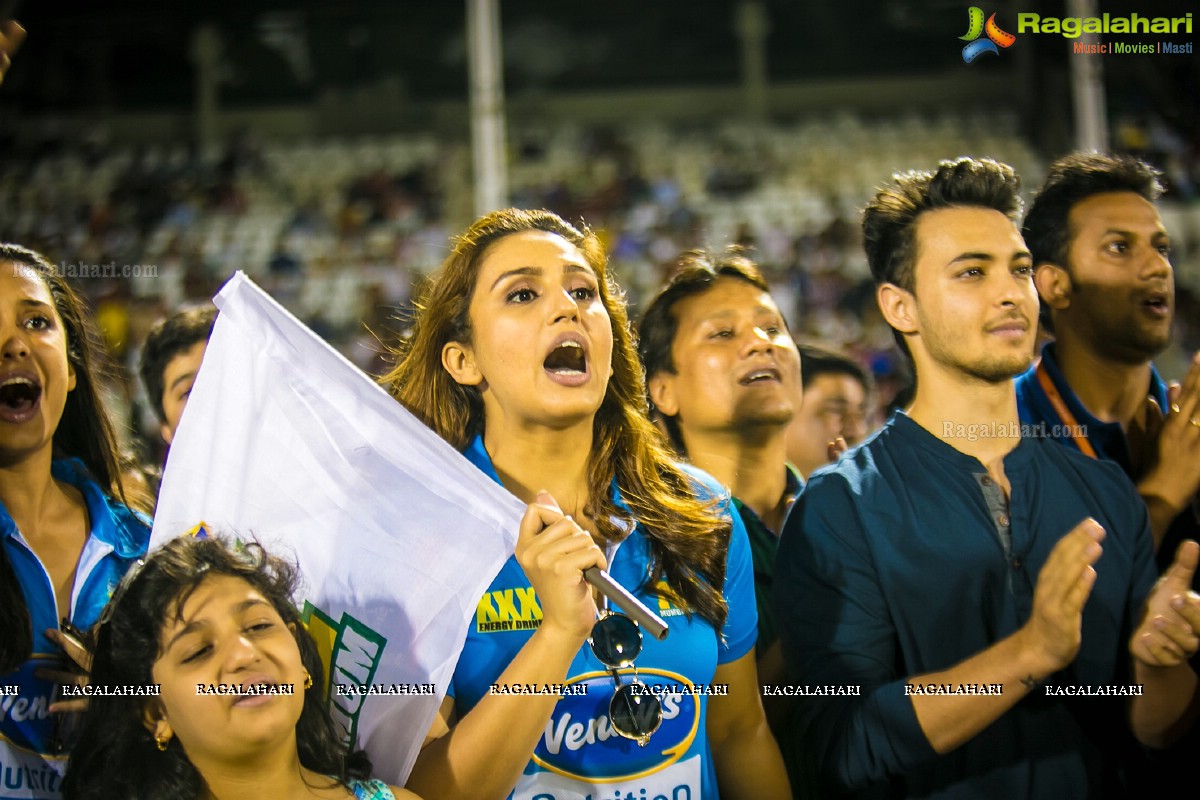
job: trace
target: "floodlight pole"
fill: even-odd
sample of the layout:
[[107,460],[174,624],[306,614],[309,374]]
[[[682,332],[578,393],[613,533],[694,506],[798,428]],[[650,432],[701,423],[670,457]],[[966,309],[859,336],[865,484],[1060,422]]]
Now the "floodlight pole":
[[[1075,122],[1075,143],[1078,150],[1085,151],[1106,152],[1109,148],[1109,142],[1102,68],[1103,58],[1097,54],[1087,53],[1068,54]],[[1067,0],[1068,15],[1077,18],[1095,17],[1099,16],[1096,0]],[[1098,33],[1084,33],[1079,40],[1085,44],[1098,44],[1099,38]]]
[[741,81],[746,113],[752,119],[762,122],[768,115],[768,79],[766,42],[769,31],[769,23],[764,3],[759,0],[741,0],[736,6],[734,23],[740,46],[741,62]]
[[218,130],[220,71],[223,55],[222,38],[216,27],[211,24],[204,24],[192,32],[190,54],[193,66],[195,92],[194,111],[195,139],[202,148],[216,146]]
[[477,216],[508,206],[507,194],[502,54],[500,31],[499,0],[466,0],[468,53],[475,209]]

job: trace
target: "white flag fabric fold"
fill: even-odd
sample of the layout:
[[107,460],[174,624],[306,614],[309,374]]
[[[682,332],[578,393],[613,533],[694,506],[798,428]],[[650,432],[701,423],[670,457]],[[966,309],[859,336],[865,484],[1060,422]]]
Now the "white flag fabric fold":
[[239,271],[215,298],[220,313],[166,466],[150,547],[155,547],[203,522],[212,531],[260,541],[270,552],[298,562],[304,581],[297,599],[326,662],[326,690],[336,720],[371,754],[377,778],[403,785],[446,689],[481,595],[513,551],[523,504],[486,476]]

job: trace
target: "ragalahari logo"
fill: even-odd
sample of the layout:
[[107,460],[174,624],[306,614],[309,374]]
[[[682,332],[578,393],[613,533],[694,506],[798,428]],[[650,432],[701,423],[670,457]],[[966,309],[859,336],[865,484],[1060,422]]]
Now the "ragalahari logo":
[[[984,11],[978,7],[970,7],[968,11],[969,17],[969,28],[967,34],[958,38],[969,43],[963,48],[962,55],[964,62],[969,64],[982,54],[986,53],[999,54],[999,48],[1008,48],[1015,42],[1016,37],[1000,28],[996,22],[994,12],[984,23]],[[985,33],[988,38],[980,38]]]

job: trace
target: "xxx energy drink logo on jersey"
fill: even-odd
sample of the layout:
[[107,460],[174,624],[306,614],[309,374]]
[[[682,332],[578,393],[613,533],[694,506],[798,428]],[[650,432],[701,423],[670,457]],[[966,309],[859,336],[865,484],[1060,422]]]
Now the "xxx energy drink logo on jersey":
[[[571,678],[566,685],[586,684],[586,694],[568,694],[559,700],[533,755],[533,761],[546,770],[575,780],[604,783],[635,780],[663,770],[681,759],[695,740],[700,720],[700,698],[695,686],[683,676],[665,670],[638,669],[637,676],[661,701],[663,720],[644,748],[632,740],[623,737],[612,728],[608,713],[609,703],[614,693],[615,681],[610,673],[601,671],[585,673]],[[622,683],[632,680],[632,671],[621,670]]]
[[476,631],[480,633],[492,633],[527,630],[536,630],[542,622],[543,614],[535,590],[530,586],[491,591],[485,591],[477,606],[476,621]]
[[364,693],[342,695],[330,691],[333,685],[371,685],[380,662],[387,640],[367,625],[346,613],[337,621],[306,600],[300,618],[314,640],[323,665],[324,683],[319,687],[320,695],[328,704],[334,719],[344,731],[344,742],[352,746],[357,740],[359,715],[368,696]]
[[1007,49],[1016,41],[1016,37],[1000,28],[996,21],[996,14],[989,15],[985,24],[983,9],[971,6],[968,10],[968,32],[958,39],[969,42],[962,50],[962,56],[965,63],[970,63],[984,53],[999,54],[999,48]]

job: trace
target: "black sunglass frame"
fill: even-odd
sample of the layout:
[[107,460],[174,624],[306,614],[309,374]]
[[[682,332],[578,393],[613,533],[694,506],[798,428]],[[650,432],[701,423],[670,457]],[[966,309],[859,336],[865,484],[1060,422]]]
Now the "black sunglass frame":
[[[620,736],[637,742],[643,748],[660,726],[663,718],[661,702],[638,677],[634,663],[642,648],[642,633],[637,622],[624,614],[603,609],[588,638],[588,643],[594,655],[606,668],[615,681],[616,689],[610,701],[608,710],[610,726]],[[632,669],[632,680],[628,683],[622,683],[620,669]]]

